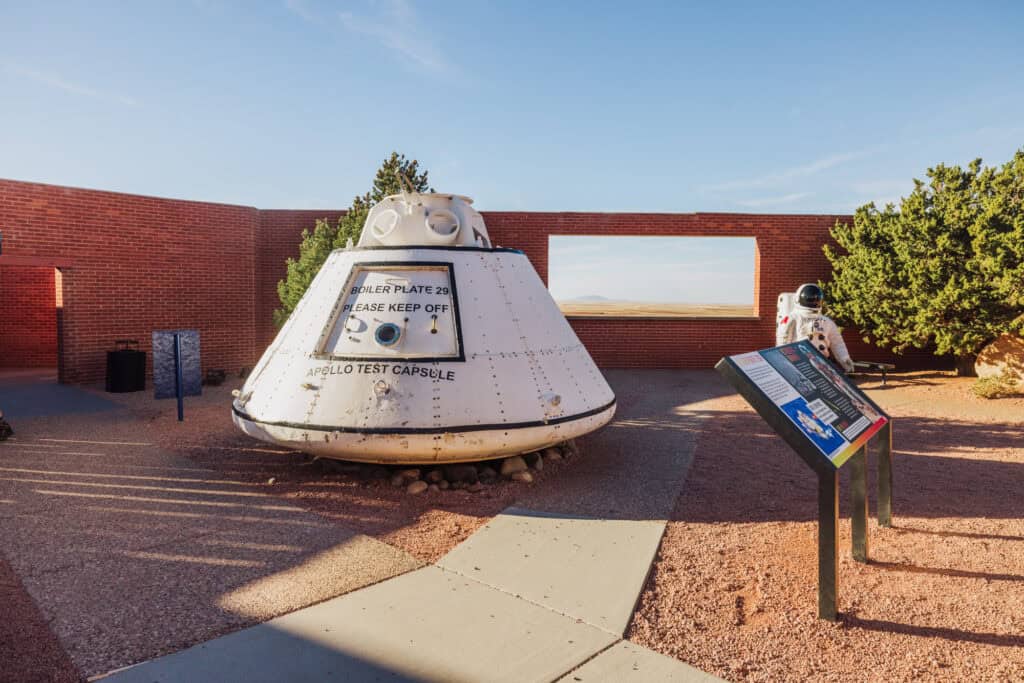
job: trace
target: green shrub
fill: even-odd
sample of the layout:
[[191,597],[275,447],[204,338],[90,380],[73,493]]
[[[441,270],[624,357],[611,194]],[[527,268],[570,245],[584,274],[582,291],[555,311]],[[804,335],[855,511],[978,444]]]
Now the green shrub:
[[1019,391],[1018,381],[1004,372],[998,375],[981,378],[975,381],[972,387],[972,392],[977,396],[987,399],[1003,398],[1016,395]]
[[1024,149],[1019,150],[1010,162],[998,167],[983,167],[979,158],[965,168],[940,164],[927,171],[928,182],[915,180],[914,189],[896,206],[890,203],[880,210],[873,202],[857,209],[852,223],[837,222],[832,232],[836,244],[823,247],[834,271],[826,291],[830,315],[840,324],[853,325],[874,344],[900,352],[909,348],[934,348],[936,353],[956,356],[958,374],[972,376],[977,353],[1004,332],[1024,332],[1024,191]]

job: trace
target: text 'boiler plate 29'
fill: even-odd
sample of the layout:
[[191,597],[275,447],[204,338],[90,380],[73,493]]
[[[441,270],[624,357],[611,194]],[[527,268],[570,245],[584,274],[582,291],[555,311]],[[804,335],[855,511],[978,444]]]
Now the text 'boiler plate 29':
[[612,420],[616,397],[524,254],[517,250],[492,247],[481,215],[472,208],[470,199],[455,195],[409,193],[388,197],[371,209],[357,246],[333,251],[233,402],[233,420],[244,432],[260,439],[322,456],[369,462],[422,463],[479,460],[536,450],[592,431]]

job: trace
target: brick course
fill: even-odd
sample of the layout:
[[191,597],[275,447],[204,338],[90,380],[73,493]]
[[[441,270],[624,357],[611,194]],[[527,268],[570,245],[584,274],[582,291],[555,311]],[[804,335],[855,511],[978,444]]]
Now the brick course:
[[[4,265],[4,257],[35,257],[61,263],[64,304],[64,380],[89,383],[103,378],[106,351],[120,338],[138,339],[148,352],[153,329],[196,328],[200,330],[204,367],[233,371],[252,366],[274,335],[272,312],[279,304],[275,286],[285,273],[285,258],[297,255],[302,229],[312,228],[317,217],[336,221],[342,210],[260,210],[250,207],[157,198],[5,180],[0,180],[0,231],[4,232],[0,272],[3,299],[20,302],[15,320],[40,320],[40,325],[0,323],[0,366],[56,365],[56,332],[53,269]],[[792,291],[803,282],[828,278],[829,266],[820,249],[833,223],[850,217],[830,215],[674,214],[483,212],[494,244],[522,249],[546,281],[548,235],[738,236],[756,238],[755,291],[756,320],[572,319],[574,328],[600,365],[607,367],[710,367],[722,356],[773,344],[775,303],[778,292]],[[849,330],[845,336],[856,359],[887,360],[890,354],[860,343]],[[903,368],[935,365],[929,354],[912,353],[898,359]]]

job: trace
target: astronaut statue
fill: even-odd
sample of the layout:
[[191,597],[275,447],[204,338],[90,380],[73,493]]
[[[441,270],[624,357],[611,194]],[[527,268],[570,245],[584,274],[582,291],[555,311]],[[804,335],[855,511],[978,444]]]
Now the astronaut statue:
[[809,340],[823,355],[839,365],[847,373],[854,371],[854,365],[841,334],[836,324],[821,312],[825,296],[818,284],[802,284],[796,292],[795,304],[790,311],[780,317],[776,335],[776,345],[793,343],[803,339]]

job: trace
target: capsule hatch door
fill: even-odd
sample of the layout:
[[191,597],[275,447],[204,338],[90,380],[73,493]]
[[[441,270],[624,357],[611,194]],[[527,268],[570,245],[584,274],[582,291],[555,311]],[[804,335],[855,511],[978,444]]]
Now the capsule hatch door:
[[449,262],[405,262],[364,262],[354,264],[318,342],[315,357],[330,360],[387,359],[417,361],[464,361],[464,355],[453,264]]

